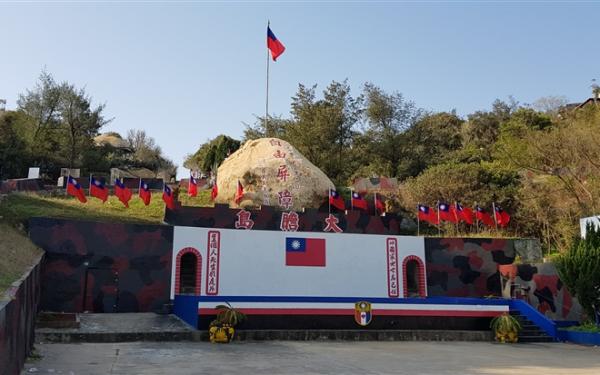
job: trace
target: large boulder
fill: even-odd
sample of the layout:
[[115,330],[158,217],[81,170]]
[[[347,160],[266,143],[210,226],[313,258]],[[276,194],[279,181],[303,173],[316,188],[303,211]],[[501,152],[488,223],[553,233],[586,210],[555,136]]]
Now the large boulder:
[[[316,208],[327,198],[329,190],[335,186],[327,176],[287,142],[276,138],[263,138],[255,140],[248,141],[239,149],[225,160],[218,169],[217,175],[218,195],[216,199],[216,203],[228,203],[232,206],[251,206],[270,205],[286,210],[300,210],[304,208]],[[239,205],[234,202],[238,180],[243,185],[244,195]]]

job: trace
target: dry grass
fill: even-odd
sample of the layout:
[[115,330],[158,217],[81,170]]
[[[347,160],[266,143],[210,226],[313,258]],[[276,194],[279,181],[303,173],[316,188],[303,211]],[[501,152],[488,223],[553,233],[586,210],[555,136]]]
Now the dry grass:
[[19,279],[26,270],[33,265],[34,262],[43,252],[35,246],[23,232],[5,223],[0,222],[0,299],[4,297],[4,292],[15,280]]

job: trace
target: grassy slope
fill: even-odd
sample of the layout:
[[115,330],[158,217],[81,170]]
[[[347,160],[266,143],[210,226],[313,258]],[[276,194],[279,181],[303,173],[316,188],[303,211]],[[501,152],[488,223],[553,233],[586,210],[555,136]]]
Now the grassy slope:
[[34,260],[41,255],[42,251],[35,246],[24,233],[5,223],[0,222],[0,299],[3,298],[4,292],[9,285],[17,279],[33,264]]
[[[133,197],[129,204],[129,208],[124,207],[122,203],[114,196],[110,196],[108,200],[104,203],[95,198],[88,197],[88,202],[84,204],[71,197],[44,197],[33,194],[17,194],[9,194],[0,204],[0,215],[4,221],[16,224],[26,221],[30,217],[38,216],[90,220],[139,223],[151,223],[155,224],[162,223],[164,214],[164,203],[161,197],[163,193],[153,193],[150,205],[145,207],[139,197]],[[211,204],[209,191],[202,191],[197,198],[191,198],[181,194],[182,203],[186,205],[203,206]]]

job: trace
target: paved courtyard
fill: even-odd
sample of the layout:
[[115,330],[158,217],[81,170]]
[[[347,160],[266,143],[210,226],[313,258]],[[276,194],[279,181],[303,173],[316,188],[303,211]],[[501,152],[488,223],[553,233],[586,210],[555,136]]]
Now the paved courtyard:
[[286,342],[271,341],[267,342],[240,342],[227,345],[219,345],[202,342],[146,342],[95,344],[38,344],[36,348],[42,359],[28,362],[23,373],[85,375],[126,374],[361,374],[518,374],[522,375],[575,374],[600,374],[600,348],[557,343],[504,345],[492,343],[456,342]]

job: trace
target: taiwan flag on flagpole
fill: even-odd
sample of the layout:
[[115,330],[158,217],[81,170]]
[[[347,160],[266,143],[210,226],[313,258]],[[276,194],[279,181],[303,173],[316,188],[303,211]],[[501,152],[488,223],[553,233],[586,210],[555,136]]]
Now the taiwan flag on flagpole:
[[286,237],[286,247],[285,251],[286,255],[285,260],[287,266],[301,266],[322,267],[326,267],[326,246],[325,239],[292,237]]
[[267,28],[267,46],[271,53],[271,54],[273,61],[276,61],[279,56],[285,51],[285,47],[284,46],[276,37],[272,31],[271,30],[269,25]]
[[102,181],[92,176],[90,176],[90,185],[89,192],[90,190],[90,195],[99,199],[104,203],[108,198],[109,193],[108,189]]
[[140,179],[140,183],[138,195],[142,200],[143,201],[145,206],[148,206],[151,200],[151,192],[147,183]]
[[236,192],[234,198],[234,202],[237,204],[239,204],[242,200],[244,196],[244,190],[242,185],[238,179],[237,183],[237,187]]
[[334,207],[335,207],[340,210],[345,210],[345,203],[343,199],[336,190],[330,188],[329,193],[329,204]]
[[73,177],[69,176],[68,177],[66,190],[68,194],[75,197],[82,203],[86,203],[87,201],[83,189],[79,183]]
[[197,195],[197,181],[191,173],[188,185],[188,195],[191,197],[196,197]]
[[488,213],[481,207],[477,205],[476,208],[476,219],[482,222],[486,225],[490,227],[494,227],[495,225],[494,221],[489,213]]
[[510,220],[510,215],[499,206],[496,204],[494,204],[496,222],[497,222],[499,226],[503,227],[507,226]]
[[165,184],[164,185],[162,198],[166,205],[168,209],[174,210],[174,198],[172,190]]
[[470,208],[466,207],[464,207],[458,202],[456,202],[454,211],[457,222],[462,221],[466,222],[467,224],[472,225],[473,223],[473,212]]
[[123,181],[121,179],[117,178],[116,180],[115,178],[115,184],[114,186],[115,194],[118,198],[125,206],[125,207],[129,208],[128,202],[129,202],[132,196],[132,193],[130,189],[125,186]]
[[430,207],[420,204],[419,203],[417,207],[418,209],[418,220],[423,221],[425,221],[433,225],[437,225],[438,223],[437,215],[435,213]]
[[357,192],[352,192],[351,202],[352,206],[352,207],[361,209],[365,211],[367,211],[368,208],[366,200],[362,198],[362,196]]
[[438,208],[439,216],[440,220],[444,220],[444,221],[456,223],[457,221],[455,214],[453,213],[453,209],[446,203],[441,202],[439,203],[438,204]]

